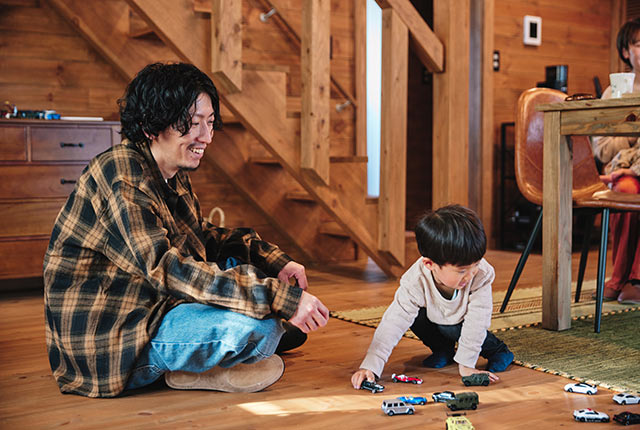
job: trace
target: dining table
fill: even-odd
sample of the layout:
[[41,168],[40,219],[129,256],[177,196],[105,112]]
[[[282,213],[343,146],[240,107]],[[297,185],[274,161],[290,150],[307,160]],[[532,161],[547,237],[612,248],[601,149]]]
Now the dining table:
[[572,196],[572,149],[570,136],[578,135],[589,136],[640,136],[640,97],[633,95],[624,95],[620,98],[575,100],[538,105],[536,110],[544,112],[543,174],[542,299],[542,328],[559,331],[571,328]]

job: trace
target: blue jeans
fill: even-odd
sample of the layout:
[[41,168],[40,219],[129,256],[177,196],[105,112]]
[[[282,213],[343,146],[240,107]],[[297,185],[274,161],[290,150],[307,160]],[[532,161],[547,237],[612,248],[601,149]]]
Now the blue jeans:
[[271,318],[262,320],[256,319],[225,309],[197,303],[183,303],[170,310],[164,317],[156,334],[142,352],[127,383],[126,389],[135,389],[152,383],[168,371],[185,371],[199,373],[210,369],[215,366],[230,367],[240,363],[254,363],[270,356],[274,353],[284,331],[280,318]]

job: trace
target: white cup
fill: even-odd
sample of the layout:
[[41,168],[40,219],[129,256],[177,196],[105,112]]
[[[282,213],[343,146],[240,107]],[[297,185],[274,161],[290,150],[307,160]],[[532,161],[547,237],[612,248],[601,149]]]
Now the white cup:
[[608,76],[610,77],[611,91],[612,89],[611,96],[613,98],[620,98],[624,94],[632,93],[633,89],[635,74],[633,73],[612,73]]

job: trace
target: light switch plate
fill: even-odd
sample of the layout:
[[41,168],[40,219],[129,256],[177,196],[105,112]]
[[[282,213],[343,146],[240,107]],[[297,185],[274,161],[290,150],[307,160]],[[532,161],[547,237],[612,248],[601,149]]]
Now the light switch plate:
[[523,23],[523,32],[524,34],[523,41],[525,45],[541,46],[541,17],[535,16],[525,15]]

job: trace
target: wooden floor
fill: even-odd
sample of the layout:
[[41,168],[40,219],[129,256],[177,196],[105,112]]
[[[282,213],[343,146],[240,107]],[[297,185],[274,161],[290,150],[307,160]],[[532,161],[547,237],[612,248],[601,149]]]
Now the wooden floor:
[[[281,380],[263,392],[250,394],[234,394],[200,391],[177,391],[168,388],[161,382],[116,399],[93,399],[61,394],[51,376],[45,349],[41,294],[0,295],[0,429],[207,429],[402,429],[406,428],[443,429],[448,410],[442,403],[417,406],[415,415],[387,417],[380,410],[381,400],[402,395],[430,395],[438,390],[469,391],[462,385],[454,365],[441,370],[425,369],[420,363],[429,352],[419,341],[404,338],[394,350],[381,381],[387,388],[384,393],[375,395],[350,387],[350,377],[361,361],[373,334],[373,329],[333,319],[324,329],[312,334],[306,344],[294,352],[284,355],[286,370]],[[541,429],[615,426],[615,424],[585,424],[573,422],[572,415],[574,409],[590,407],[612,415],[627,409],[639,412],[640,406],[619,406],[611,401],[612,393],[601,389],[594,397],[563,392],[566,379],[513,365],[500,376],[500,381],[487,387],[476,387],[480,400],[479,408],[466,414],[477,429]],[[392,300],[397,282],[388,280],[372,265],[309,270],[310,291],[320,297],[331,310],[340,310],[387,304]],[[505,289],[518,256],[514,253],[493,251],[486,258],[496,267],[497,277],[494,289]],[[520,287],[540,285],[541,258],[533,254],[524,272]],[[424,385],[391,384],[391,372],[403,373],[424,378]],[[590,256],[587,279],[595,278],[596,254]]]

